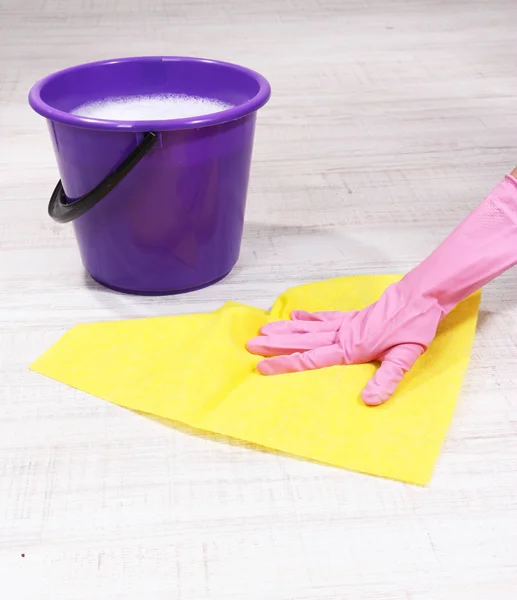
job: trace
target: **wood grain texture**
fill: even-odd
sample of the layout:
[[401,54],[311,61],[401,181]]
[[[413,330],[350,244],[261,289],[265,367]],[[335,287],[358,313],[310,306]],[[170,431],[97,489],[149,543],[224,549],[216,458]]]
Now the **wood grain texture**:
[[[467,381],[435,476],[428,489],[419,489],[232,445],[142,417],[30,373],[26,366],[70,327],[79,322],[213,310],[228,298],[265,307],[287,286],[338,275],[405,271],[422,259],[517,162],[517,80],[515,76],[517,5],[513,0],[271,0],[189,0],[1,0],[0,11],[0,579],[3,599],[84,600],[88,599],[265,600],[508,600],[517,598],[517,283],[512,271],[488,287]],[[82,272],[71,227],[53,224],[46,215],[46,202],[58,176],[44,122],[27,107],[27,91],[37,79],[57,69],[89,60],[139,54],[178,54],[208,56],[243,63],[266,74],[275,94],[259,119],[244,243],[240,263],[228,279],[214,288],[175,298],[132,298],[108,292],[93,284]]]

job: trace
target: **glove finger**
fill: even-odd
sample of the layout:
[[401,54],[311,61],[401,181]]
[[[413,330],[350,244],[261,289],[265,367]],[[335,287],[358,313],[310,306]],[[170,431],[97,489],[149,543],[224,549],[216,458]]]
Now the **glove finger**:
[[298,352],[303,352],[316,349],[334,344],[336,340],[336,332],[324,332],[322,333],[307,333],[296,335],[264,335],[256,337],[248,341],[247,346],[248,351],[254,354],[269,357],[290,354]]
[[346,313],[339,311],[324,311],[312,312],[296,310],[291,313],[291,318],[295,321],[302,321],[309,322],[313,321],[318,322],[341,321]]
[[269,358],[260,362],[257,367],[259,372],[264,375],[274,375],[304,371],[340,365],[343,363],[343,355],[338,345],[332,345],[302,353],[298,353],[287,356],[281,356],[273,358]]
[[390,349],[383,357],[381,365],[365,387],[362,393],[362,399],[368,405],[373,406],[377,406],[383,403],[390,398],[403,378],[406,372],[410,370],[424,351],[424,348],[418,344],[403,344]]
[[263,326],[259,332],[263,335],[286,335],[312,333],[337,332],[339,328],[339,323],[335,322],[303,321],[280,321],[269,323]]

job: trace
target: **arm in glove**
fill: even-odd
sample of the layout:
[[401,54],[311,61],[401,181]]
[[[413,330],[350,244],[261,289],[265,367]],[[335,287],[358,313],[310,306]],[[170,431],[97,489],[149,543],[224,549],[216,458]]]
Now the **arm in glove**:
[[263,327],[259,336],[248,342],[248,351],[268,358],[259,362],[258,369],[264,376],[333,366],[380,361],[381,365],[362,393],[363,401],[370,405],[379,405],[390,397],[405,374],[428,347],[433,339],[440,321],[462,300],[517,263],[517,178],[517,168],[501,182],[431,255],[399,281],[388,288],[377,302],[360,311],[310,313],[295,311],[291,316],[292,320],[271,323]]

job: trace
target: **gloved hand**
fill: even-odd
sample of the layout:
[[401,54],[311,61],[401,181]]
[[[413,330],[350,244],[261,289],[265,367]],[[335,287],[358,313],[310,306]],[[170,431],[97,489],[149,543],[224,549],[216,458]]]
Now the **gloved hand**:
[[268,324],[261,329],[259,336],[249,341],[247,347],[251,353],[269,357],[259,363],[258,370],[265,376],[332,366],[381,361],[381,365],[362,393],[364,403],[378,406],[390,397],[403,377],[433,340],[440,321],[462,300],[517,263],[517,170],[515,168],[427,259],[386,290],[377,302],[360,311],[309,313],[298,311],[292,312],[292,321],[281,321]]

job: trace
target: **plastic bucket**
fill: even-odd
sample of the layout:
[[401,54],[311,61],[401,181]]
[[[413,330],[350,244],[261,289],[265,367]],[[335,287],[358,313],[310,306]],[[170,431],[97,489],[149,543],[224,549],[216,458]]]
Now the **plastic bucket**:
[[[270,85],[261,75],[240,66],[212,60],[181,57],[136,57],[84,64],[52,74],[38,82],[30,91],[29,101],[32,108],[47,119],[61,178],[50,200],[49,215],[59,223],[73,221],[83,264],[93,278],[105,286],[123,292],[154,295],[178,293],[210,285],[226,276],[237,262],[240,249],[257,110],[270,98]],[[156,94],[180,94],[214,99],[233,105],[230,109],[203,116],[162,121],[111,121],[78,116],[69,112],[80,105],[108,98]]]

